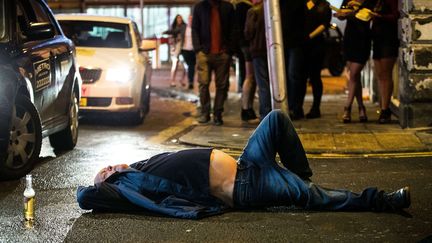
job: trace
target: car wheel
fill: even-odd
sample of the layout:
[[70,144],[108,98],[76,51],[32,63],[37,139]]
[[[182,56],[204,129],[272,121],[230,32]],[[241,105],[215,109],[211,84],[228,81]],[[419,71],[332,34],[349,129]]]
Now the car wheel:
[[56,150],[70,150],[74,148],[78,140],[78,131],[79,123],[78,118],[79,107],[77,95],[73,91],[71,98],[68,113],[68,126],[61,131],[56,133],[49,136],[50,143],[52,147]]
[[131,120],[132,125],[139,125],[143,122],[145,115],[143,108],[144,107],[140,107],[139,110],[131,113],[131,117],[130,122]]
[[138,111],[132,113],[131,115],[132,117],[131,118],[132,124],[136,125],[140,125],[143,121],[145,117],[148,113],[150,109],[150,90],[146,90],[146,76],[144,76],[143,87],[142,85],[141,92],[141,98],[140,107]]
[[35,107],[28,97],[18,94],[15,100],[10,119],[5,120],[10,120],[9,133],[9,144],[6,151],[0,151],[0,177],[3,179],[16,179],[22,177],[32,169],[35,161],[39,157],[42,141],[41,123],[39,115]]
[[151,89],[149,89],[145,91],[144,100],[143,98],[144,113],[147,114],[148,114],[150,110],[151,96]]

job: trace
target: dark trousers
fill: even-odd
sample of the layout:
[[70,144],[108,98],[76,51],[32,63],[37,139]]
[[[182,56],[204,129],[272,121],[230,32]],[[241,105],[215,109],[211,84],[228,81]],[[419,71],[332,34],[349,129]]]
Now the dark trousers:
[[266,57],[254,57],[252,61],[254,70],[255,78],[258,86],[259,100],[259,108],[260,118],[262,119],[272,110],[271,103],[271,96],[269,78],[267,59]]
[[312,88],[313,98],[312,110],[319,110],[322,96],[323,92],[323,85],[321,77],[321,71],[324,59],[325,52],[324,41],[322,40],[315,41],[309,41],[306,45],[305,51],[306,67],[306,78],[309,79]]
[[[279,110],[274,110],[262,121],[250,138],[242,154],[239,158],[233,196],[235,208],[248,208],[283,205],[288,206],[295,205],[306,209],[321,210],[370,210],[376,207],[378,192],[376,188],[368,188],[358,194],[347,190],[327,189],[304,180],[312,175],[303,147],[288,115]],[[278,153],[284,168],[278,165],[275,159],[276,153]]]
[[231,56],[225,53],[215,54],[206,54],[203,52],[199,52],[197,55],[197,65],[199,88],[199,92],[201,107],[201,115],[207,116],[210,114],[211,106],[209,86],[210,84],[212,71],[216,72],[215,73],[215,83],[216,91],[214,103],[213,112],[215,116],[221,116],[223,112],[224,108],[224,103],[227,97],[229,86],[229,71],[231,60]]
[[187,65],[187,69],[189,85],[193,85],[194,83],[195,68],[196,62],[196,55],[194,51],[190,50],[182,50],[181,53]]
[[297,115],[303,115],[303,105],[304,99],[306,92],[306,85],[305,66],[304,47],[296,47],[294,48],[288,48],[284,51],[285,61],[285,67],[287,83],[289,110],[293,112]]

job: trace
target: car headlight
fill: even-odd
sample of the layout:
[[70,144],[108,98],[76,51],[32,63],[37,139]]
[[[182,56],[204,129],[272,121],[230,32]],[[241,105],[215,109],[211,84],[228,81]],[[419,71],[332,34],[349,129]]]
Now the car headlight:
[[116,68],[111,68],[107,70],[106,80],[111,81],[122,83],[126,83],[132,81],[135,76],[136,71],[134,68],[126,67],[120,67]]

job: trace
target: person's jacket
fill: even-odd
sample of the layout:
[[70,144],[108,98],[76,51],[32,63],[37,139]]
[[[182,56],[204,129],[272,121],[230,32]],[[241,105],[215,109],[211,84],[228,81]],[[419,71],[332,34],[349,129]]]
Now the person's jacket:
[[253,6],[252,2],[249,0],[231,0],[231,4],[233,5],[234,9],[234,28],[233,32],[234,44],[238,47],[248,47],[249,43],[246,39],[244,35],[244,29],[248,10]]
[[174,45],[175,44],[177,44],[177,42],[180,42],[180,47],[182,48],[184,43],[185,35],[185,33],[187,25],[184,23],[180,24],[182,25],[178,25],[174,28],[163,32],[165,34],[167,34],[172,35],[172,36],[175,41]]
[[[195,5],[194,9],[192,25],[192,36],[194,50],[197,54],[200,50],[207,54],[208,54],[210,50],[211,42],[210,23],[211,7],[210,0],[203,0]],[[221,26],[221,41],[222,49],[224,49],[229,53],[233,53],[233,33],[234,29],[233,22],[234,9],[231,3],[224,1],[219,1],[219,10]]]
[[255,6],[248,11],[244,30],[245,39],[249,41],[249,48],[252,57],[257,57],[266,58],[267,54],[267,48],[265,32],[264,13],[263,4]]
[[279,0],[281,21],[284,48],[288,49],[293,48],[301,47],[303,44],[305,33],[304,25],[305,21],[305,15],[306,7],[305,0]]
[[130,168],[122,172],[117,172],[106,179],[105,182],[99,183],[94,186],[84,187],[80,186],[77,191],[77,200],[80,207],[86,210],[104,211],[133,212],[151,212],[179,218],[198,219],[204,217],[222,213],[228,208],[222,201],[217,198],[178,184],[164,178],[158,177],[145,172]]

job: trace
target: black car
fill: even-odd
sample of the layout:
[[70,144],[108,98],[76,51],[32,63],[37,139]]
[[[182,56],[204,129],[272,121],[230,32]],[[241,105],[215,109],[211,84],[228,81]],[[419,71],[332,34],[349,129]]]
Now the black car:
[[77,143],[78,135],[78,113],[81,88],[81,81],[75,60],[75,48],[71,40],[65,37],[48,6],[43,0],[0,0],[0,179],[12,179],[21,177],[31,170],[40,153],[42,138],[48,136],[51,144],[55,151],[73,149]]

